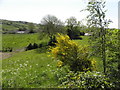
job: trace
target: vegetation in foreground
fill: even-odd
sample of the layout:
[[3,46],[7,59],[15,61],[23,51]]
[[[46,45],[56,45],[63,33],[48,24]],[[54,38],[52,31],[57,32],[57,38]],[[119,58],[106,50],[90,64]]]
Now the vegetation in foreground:
[[54,78],[57,73],[56,74],[57,69],[55,65],[56,63],[53,59],[47,56],[48,55],[50,54],[44,53],[39,53],[35,50],[28,50],[30,51],[22,52],[18,53],[11,57],[12,58],[5,59],[1,62],[3,63],[2,66],[2,75],[3,83],[2,81],[3,88],[6,87],[8,88],[13,87],[11,88],[15,87],[20,88],[22,87],[27,88],[32,87],[30,88],[34,88],[38,87],[36,88],[43,87],[41,88],[48,87],[53,87],[57,84],[55,78]]

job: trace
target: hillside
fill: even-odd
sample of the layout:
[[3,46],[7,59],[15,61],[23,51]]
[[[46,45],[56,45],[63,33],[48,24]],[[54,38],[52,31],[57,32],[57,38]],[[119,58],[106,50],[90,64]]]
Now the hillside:
[[15,33],[17,31],[29,31],[31,27],[31,23],[32,25],[32,27],[34,31],[38,31],[39,29],[39,24],[34,23],[30,22],[22,21],[14,21],[1,19],[0,20],[2,23],[2,30],[4,34],[7,33]]

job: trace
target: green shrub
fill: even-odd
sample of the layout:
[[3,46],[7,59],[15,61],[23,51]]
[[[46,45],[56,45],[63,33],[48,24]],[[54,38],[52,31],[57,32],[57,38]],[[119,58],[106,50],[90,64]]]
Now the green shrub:
[[6,47],[8,48],[3,47],[2,50],[2,52],[12,52],[13,50],[13,48],[11,47]]
[[33,49],[34,49],[38,48],[38,44],[34,43],[33,45]]
[[33,49],[33,45],[30,43],[26,48],[26,52],[28,50],[32,50]]
[[29,50],[40,48],[39,47],[37,43],[31,44],[31,43],[26,47],[26,51]]
[[89,72],[89,71],[85,73],[86,72],[79,72],[75,73],[71,71],[64,77],[59,78],[59,80],[61,84],[59,87],[64,88],[110,88],[115,87],[113,83],[112,84],[109,78],[108,78],[103,74],[99,72]]
[[40,43],[38,46],[38,48],[42,48],[40,47],[44,46]]
[[60,64],[67,65],[69,65],[67,66],[71,69],[69,70],[76,71],[84,71],[93,70],[93,69],[95,62],[96,61],[90,60],[89,56],[88,58],[89,54],[88,49],[90,49],[86,46],[80,46],[76,43],[74,41],[70,40],[69,36],[65,35],[63,35],[57,34],[59,35],[55,38],[57,39],[56,47],[52,48],[51,51],[54,57],[60,61],[61,62],[63,63],[59,63],[59,67],[60,66],[63,66],[61,65]]
[[54,38],[50,38],[50,41],[48,43],[49,46],[55,46],[56,41],[57,43],[55,36],[52,37]]

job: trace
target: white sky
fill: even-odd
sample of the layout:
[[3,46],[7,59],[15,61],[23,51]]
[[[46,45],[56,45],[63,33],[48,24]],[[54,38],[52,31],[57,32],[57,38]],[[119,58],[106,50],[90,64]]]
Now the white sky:
[[[48,14],[55,15],[55,16],[63,21],[64,21],[68,18],[72,16],[74,16],[78,19],[76,20],[81,20],[85,18],[87,13],[83,12],[80,12],[81,10],[85,8],[87,4],[87,0],[0,0],[0,19],[14,20],[17,21],[25,21],[37,23],[40,23],[41,19],[46,15]],[[106,9],[108,10],[106,14],[106,16],[107,18],[112,20],[114,22],[109,26],[113,28],[118,28],[118,1],[120,0],[106,0]]]

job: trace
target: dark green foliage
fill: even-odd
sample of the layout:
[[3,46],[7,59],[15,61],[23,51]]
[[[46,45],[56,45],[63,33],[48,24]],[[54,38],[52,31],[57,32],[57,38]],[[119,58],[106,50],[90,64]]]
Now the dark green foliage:
[[9,47],[9,52],[12,52],[12,48]]
[[35,31],[31,30],[30,29],[29,33],[35,33]]
[[80,35],[83,36],[86,34],[84,32],[80,32]]
[[45,42],[38,44],[37,43],[31,44],[31,43],[26,47],[26,51],[29,50],[40,48],[48,46],[47,43],[43,43]]
[[79,28],[80,26],[80,22],[78,21],[77,20],[75,17],[71,17],[66,20],[67,25],[66,29],[67,27],[67,34],[70,38],[71,39],[82,39],[80,36],[80,28]]
[[34,43],[32,46],[31,42],[26,48],[26,52],[28,50],[37,49],[38,48],[38,44]]
[[85,61],[81,60],[77,60],[73,62],[70,66],[71,70],[76,72],[77,71],[88,71],[83,68],[88,68],[86,69],[90,68],[91,69],[88,69],[92,71],[93,70],[89,67],[92,67],[91,62],[92,61],[86,61],[88,60]]
[[69,39],[82,39],[80,36],[80,31],[72,30],[68,29],[67,31],[67,35],[71,38]]
[[32,50],[33,49],[33,45],[30,43],[26,48],[26,52],[28,50]]
[[33,49],[39,48],[38,47],[38,46],[35,42],[33,45]]
[[107,62],[107,73],[110,77],[115,79],[119,79],[120,82],[120,76],[119,78],[120,74],[119,69],[120,69],[119,64],[119,59],[120,61],[119,56],[119,52],[118,48],[119,46],[118,42],[119,40],[117,36],[119,31],[118,29],[107,29],[106,40],[107,51],[106,52],[107,56],[106,54]]
[[57,43],[56,37],[54,35],[52,39],[51,37],[50,40],[48,43],[49,46],[55,46],[55,43]]
[[40,44],[39,43],[38,48],[40,48],[44,45]]
[[12,52],[13,50],[13,48],[9,47],[5,48],[4,46],[2,49],[2,52]]

